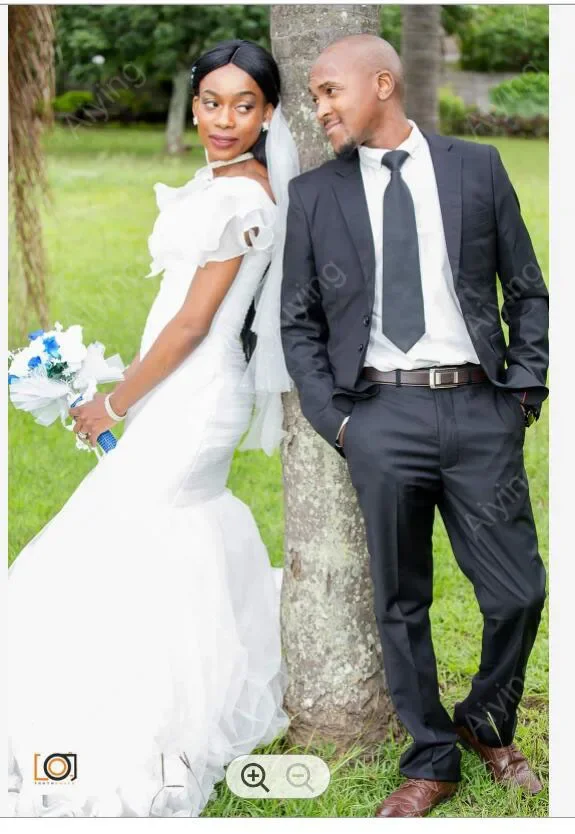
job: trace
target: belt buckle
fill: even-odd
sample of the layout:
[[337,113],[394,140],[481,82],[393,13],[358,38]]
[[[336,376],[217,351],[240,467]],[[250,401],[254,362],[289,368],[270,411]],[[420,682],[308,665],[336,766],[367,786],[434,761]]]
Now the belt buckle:
[[[434,389],[441,388],[447,388],[456,387],[459,383],[459,369],[455,368],[445,368],[441,369],[435,368],[429,368],[429,386]],[[447,373],[451,373],[455,376],[453,382],[447,383],[441,383],[441,375]],[[436,375],[439,375],[439,382],[436,382]]]

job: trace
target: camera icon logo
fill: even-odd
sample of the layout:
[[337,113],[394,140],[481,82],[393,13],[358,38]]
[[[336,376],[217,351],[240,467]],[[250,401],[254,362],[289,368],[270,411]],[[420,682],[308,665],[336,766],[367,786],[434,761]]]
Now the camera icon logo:
[[44,754],[35,752],[34,757],[33,769],[34,781],[37,784],[56,783],[60,784],[71,783],[77,779],[77,753],[56,753]]

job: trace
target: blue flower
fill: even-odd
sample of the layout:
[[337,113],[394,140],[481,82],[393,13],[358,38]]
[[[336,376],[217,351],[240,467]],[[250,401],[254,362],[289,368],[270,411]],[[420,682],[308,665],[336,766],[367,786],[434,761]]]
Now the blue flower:
[[8,374],[8,384],[10,384],[14,381],[19,379],[19,377],[15,375],[11,374]]
[[45,331],[43,329],[39,329],[39,330],[33,332],[27,335],[30,340],[33,340],[43,335]]
[[38,366],[42,364],[42,360],[39,356],[35,356],[30,359],[28,363],[28,368],[33,369]]
[[55,337],[51,336],[43,339],[44,349],[50,356],[54,357],[59,358],[60,355],[59,350],[59,345]]

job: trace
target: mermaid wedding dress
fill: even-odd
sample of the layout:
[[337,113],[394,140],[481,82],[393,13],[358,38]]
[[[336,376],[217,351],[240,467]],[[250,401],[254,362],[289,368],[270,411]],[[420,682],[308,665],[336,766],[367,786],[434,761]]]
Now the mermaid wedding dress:
[[246,365],[239,335],[247,312],[269,262],[277,208],[260,184],[246,177],[215,176],[206,165],[182,188],[155,185],[159,213],[148,243],[153,260],[149,278],[164,272],[141,339],[142,358],[183,302],[198,265],[244,255],[239,272],[215,316],[208,336],[173,373],[131,408],[117,446],[90,471],[62,508],[23,549],[10,569],[8,661],[9,789],[10,813],[15,816],[198,816],[231,759],[273,740],[290,723],[282,705],[287,679],[280,643],[279,595],[282,571],[272,568],[250,509],[225,487],[233,454],[250,421],[255,394],[240,384]]

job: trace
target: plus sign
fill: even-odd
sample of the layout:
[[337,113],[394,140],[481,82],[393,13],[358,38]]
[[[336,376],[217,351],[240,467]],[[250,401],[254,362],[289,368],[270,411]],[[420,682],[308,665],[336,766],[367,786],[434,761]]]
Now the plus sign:
[[248,778],[249,778],[254,781],[258,778],[258,772],[256,772],[253,768],[251,772],[247,774]]

